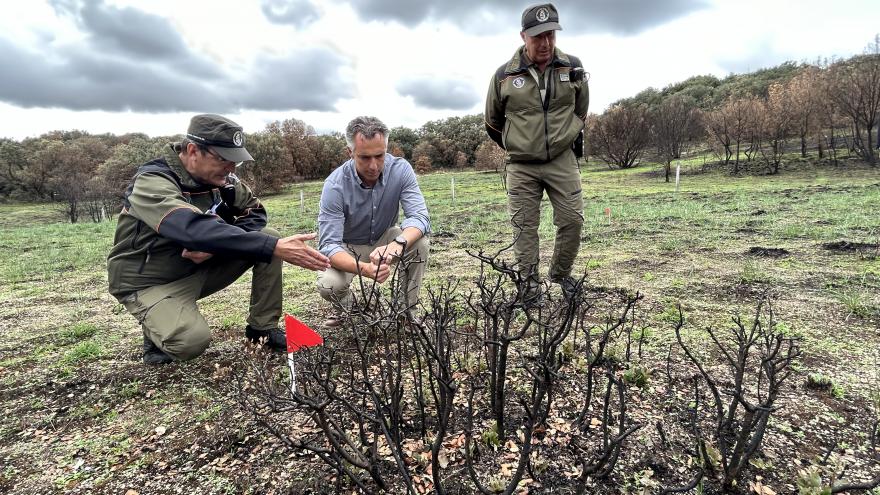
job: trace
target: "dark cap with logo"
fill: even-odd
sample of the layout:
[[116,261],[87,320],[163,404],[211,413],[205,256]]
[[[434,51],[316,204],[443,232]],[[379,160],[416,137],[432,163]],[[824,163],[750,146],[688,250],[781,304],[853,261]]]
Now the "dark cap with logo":
[[246,149],[243,128],[234,122],[222,116],[214,114],[200,114],[192,117],[186,136],[195,143],[209,146],[224,159],[236,163],[254,160]]
[[559,23],[559,18],[557,8],[551,3],[545,3],[531,6],[525,9],[522,15],[522,31],[529,36],[536,36],[547,31],[554,30],[561,30],[562,28]]

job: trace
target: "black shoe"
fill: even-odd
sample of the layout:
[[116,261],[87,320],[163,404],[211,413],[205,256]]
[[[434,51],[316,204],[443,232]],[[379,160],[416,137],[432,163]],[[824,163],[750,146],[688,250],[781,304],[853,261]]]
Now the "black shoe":
[[167,364],[173,362],[173,358],[162,351],[159,347],[155,345],[151,339],[144,335],[143,340],[143,360],[145,364],[156,365]]
[[287,347],[286,334],[284,330],[278,328],[267,330],[255,330],[249,324],[246,328],[246,338],[253,343],[258,343],[277,351],[286,351]]
[[570,276],[565,276],[553,280],[554,283],[558,283],[562,289],[563,293],[564,300],[570,300],[578,292],[580,288],[577,280]]

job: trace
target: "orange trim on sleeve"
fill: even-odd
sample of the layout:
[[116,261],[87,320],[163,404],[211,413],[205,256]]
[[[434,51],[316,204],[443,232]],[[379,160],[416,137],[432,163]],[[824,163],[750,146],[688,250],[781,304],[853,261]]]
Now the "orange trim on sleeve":
[[180,209],[189,209],[197,213],[201,213],[201,211],[191,205],[185,205],[187,206],[182,206],[174,208],[168,211],[160,220],[159,224],[156,225],[156,232],[160,232],[159,231],[161,224],[167,216],[176,211]]

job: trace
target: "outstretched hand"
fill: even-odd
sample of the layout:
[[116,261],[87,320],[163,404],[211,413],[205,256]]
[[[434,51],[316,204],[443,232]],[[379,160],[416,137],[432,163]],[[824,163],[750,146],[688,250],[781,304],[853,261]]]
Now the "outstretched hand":
[[279,239],[277,243],[273,254],[282,260],[300,267],[315,271],[322,271],[330,267],[330,262],[328,258],[315,249],[307,245],[305,241],[316,239],[316,233],[310,233],[308,234],[299,234]]

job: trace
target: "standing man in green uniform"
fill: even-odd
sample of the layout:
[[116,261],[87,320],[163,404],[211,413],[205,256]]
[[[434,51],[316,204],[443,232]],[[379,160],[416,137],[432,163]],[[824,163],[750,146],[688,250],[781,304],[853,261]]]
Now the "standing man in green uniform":
[[560,29],[558,11],[552,3],[529,6],[522,14],[520,35],[524,43],[493,75],[488,92],[485,114],[487,134],[507,152],[506,182],[508,193],[508,207],[516,237],[514,252],[520,273],[530,281],[526,297],[534,301],[540,297],[538,281],[540,203],[545,189],[553,208],[553,222],[557,229],[554,250],[549,273],[551,281],[559,283],[567,296],[574,288],[574,281],[571,277],[572,267],[579,248],[583,217],[582,190],[574,143],[581,135],[588,110],[589,93],[580,59],[564,53],[555,46],[555,32]]
[[246,149],[242,127],[219,115],[203,114],[192,117],[186,136],[180,143],[171,143],[165,155],[139,167],[124,195],[124,208],[119,217],[113,247],[108,257],[109,290],[141,324],[144,334],[144,361],[151,365],[191,359],[203,353],[210,342],[211,331],[195,302],[228,286],[253,266],[249,317],[245,333],[248,339],[279,351],[286,348],[285,333],[277,327],[282,309],[282,260],[313,271],[329,268],[329,259],[304,242],[315,238],[315,233],[282,237],[277,231],[268,227],[266,211],[248,187],[233,174],[236,164],[253,159]]

